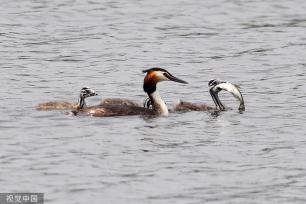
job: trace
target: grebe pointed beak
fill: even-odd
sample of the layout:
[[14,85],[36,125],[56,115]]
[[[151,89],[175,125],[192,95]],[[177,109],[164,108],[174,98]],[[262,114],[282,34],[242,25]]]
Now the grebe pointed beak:
[[189,83],[172,75],[168,72],[167,72],[163,74],[165,75],[164,76],[168,78],[169,80],[180,83],[187,84]]

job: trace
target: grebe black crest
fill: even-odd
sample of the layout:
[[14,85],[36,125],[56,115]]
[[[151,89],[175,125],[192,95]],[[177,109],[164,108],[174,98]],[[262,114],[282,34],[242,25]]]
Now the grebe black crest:
[[223,111],[226,109],[219,98],[218,93],[223,90],[229,92],[236,98],[240,101],[240,104],[238,110],[241,112],[245,110],[244,100],[238,86],[231,83],[215,79],[209,81],[208,85],[209,89],[209,92],[215,104],[215,107],[212,107],[205,104],[198,104],[187,102],[181,101],[174,107],[173,111]]
[[97,106],[88,107],[81,110],[76,113],[79,114],[84,114],[94,116],[106,117],[107,116],[115,116],[138,115],[155,115],[168,116],[168,109],[166,105],[159,95],[156,89],[157,83],[163,81],[172,81],[180,83],[184,83],[187,84],[187,82],[180,79],[176,77],[171,74],[166,70],[161,68],[153,68],[142,71],[147,74],[144,79],[143,88],[148,95],[151,101],[153,109],[137,106],[133,106],[118,104],[115,105],[111,104],[104,104]]
[[83,87],[80,91],[78,102],[78,103],[69,102],[65,101],[53,101],[39,104],[36,106],[36,110],[40,111],[45,110],[56,110],[75,109],[81,109],[85,107],[86,106],[85,99],[85,98],[97,95],[95,91],[89,87]]

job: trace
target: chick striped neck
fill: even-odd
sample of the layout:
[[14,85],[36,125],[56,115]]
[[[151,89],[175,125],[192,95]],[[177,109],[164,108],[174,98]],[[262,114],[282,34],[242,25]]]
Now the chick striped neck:
[[85,97],[81,95],[79,97],[78,106],[77,104],[77,109],[83,109],[85,106],[86,108]]

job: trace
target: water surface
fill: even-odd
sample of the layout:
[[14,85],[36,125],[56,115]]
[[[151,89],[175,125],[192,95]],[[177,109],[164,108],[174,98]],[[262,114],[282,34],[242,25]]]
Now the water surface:
[[[0,14],[0,56],[1,80],[0,95],[2,99],[0,110],[0,174],[1,192],[45,192],[46,203],[167,203],[306,203],[306,178],[305,98],[306,40],[306,3],[301,0],[262,1],[258,0],[247,1],[231,0],[201,1],[190,0],[166,1],[77,1],[59,0],[51,1],[22,0],[16,1],[1,1]],[[54,100],[76,101],[80,87],[89,86],[95,89],[100,96],[88,99],[88,104],[97,104],[102,97],[122,97],[141,102],[146,96],[142,90],[143,70],[155,66],[163,67],[178,77],[188,81],[189,85],[164,82],[158,85],[159,92],[170,108],[178,99],[213,104],[206,86],[210,79],[217,78],[239,84],[246,101],[246,111],[241,115],[237,110],[238,104],[228,93],[221,94],[222,101],[231,109],[218,115],[202,112],[179,113],[160,118],[126,117],[100,118],[68,116],[64,111],[37,112],[33,109],[37,103]]]

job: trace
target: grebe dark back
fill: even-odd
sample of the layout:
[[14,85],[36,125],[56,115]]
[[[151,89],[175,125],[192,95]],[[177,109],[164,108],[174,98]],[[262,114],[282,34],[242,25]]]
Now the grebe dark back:
[[103,106],[105,105],[122,106],[132,106],[141,107],[141,105],[136,102],[133,101],[128,99],[114,98],[105,98],[107,99],[103,99],[99,105]]

